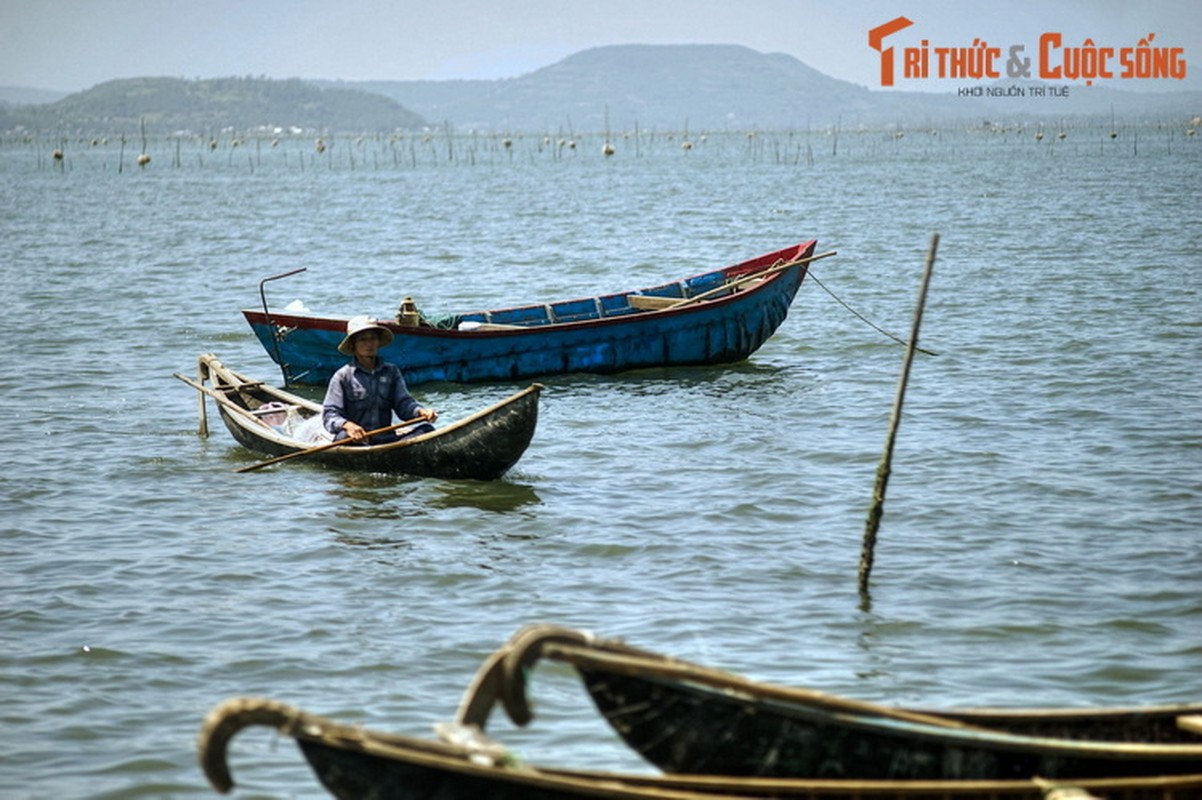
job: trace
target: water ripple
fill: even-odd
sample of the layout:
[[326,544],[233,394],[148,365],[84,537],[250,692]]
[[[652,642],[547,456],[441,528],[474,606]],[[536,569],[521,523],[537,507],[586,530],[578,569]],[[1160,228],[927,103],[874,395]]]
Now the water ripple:
[[[9,313],[0,322],[5,453],[0,678],[13,689],[1,712],[2,796],[211,797],[195,764],[195,735],[204,712],[229,695],[264,694],[353,721],[419,736],[450,715],[481,658],[525,622],[566,623],[759,678],[891,702],[946,704],[1096,704],[1195,700],[1202,612],[1197,590],[1202,510],[1202,392],[1197,241],[1162,233],[1197,223],[1174,188],[1202,176],[1202,150],[1150,136],[1135,157],[949,131],[926,142],[843,135],[839,152],[806,164],[753,157],[742,138],[717,136],[685,159],[672,147],[627,160],[548,160],[308,169],[279,152],[257,168],[203,151],[176,168],[121,175],[97,152],[64,173],[40,171],[22,145],[3,146],[3,266]],[[201,351],[269,381],[279,377],[237,312],[258,304],[258,280],[301,265],[308,271],[272,286],[273,303],[301,299],[316,310],[391,315],[407,293],[433,312],[581,295],[667,280],[815,236],[840,254],[813,267],[823,285],[888,332],[907,334],[929,234],[943,233],[921,344],[940,354],[915,359],[896,448],[867,607],[856,590],[858,554],[903,352],[808,281],[780,331],[749,361],[734,366],[547,378],[535,443],[506,479],[490,484],[342,474],[313,465],[234,475],[251,458],[210,415],[211,438],[197,439],[197,398],[170,373],[193,373]],[[536,672],[537,722],[525,730],[499,722],[496,733],[530,761],[641,770],[647,767],[617,743],[566,670]],[[257,730],[235,741],[235,770],[247,796],[295,796],[316,790],[296,751]],[[454,419],[517,387],[430,385],[417,393]],[[1097,202],[1114,185],[1126,186],[1121,202]]]

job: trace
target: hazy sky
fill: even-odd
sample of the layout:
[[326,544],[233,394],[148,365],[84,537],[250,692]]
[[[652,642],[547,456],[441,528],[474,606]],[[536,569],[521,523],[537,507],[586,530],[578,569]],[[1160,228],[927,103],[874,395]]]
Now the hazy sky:
[[[977,37],[1002,47],[1022,43],[1032,52],[1042,32],[1061,31],[1067,44],[1078,45],[1091,36],[1097,45],[1125,47],[1154,32],[1157,44],[1185,47],[1191,81],[1202,71],[1202,2],[1195,0],[743,0],[264,0],[0,0],[0,84],[75,92],[115,78],[146,76],[201,78],[244,76],[394,80],[516,77],[590,47],[609,44],[742,44],[762,52],[784,52],[831,76],[878,89],[881,57],[867,46],[867,31],[903,14],[915,23],[909,32],[939,45],[970,46]],[[899,88],[926,89],[917,83]]]

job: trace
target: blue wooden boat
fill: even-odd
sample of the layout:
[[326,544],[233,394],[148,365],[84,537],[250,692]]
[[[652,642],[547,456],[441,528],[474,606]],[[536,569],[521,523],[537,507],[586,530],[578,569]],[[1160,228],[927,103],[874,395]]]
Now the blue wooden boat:
[[[402,311],[396,321],[384,321],[395,337],[380,355],[402,367],[409,385],[433,381],[471,382],[520,379],[571,372],[609,373],[645,367],[734,363],[746,358],[761,346],[782,323],[812,261],[835,253],[814,254],[816,239],[729,266],[671,282],[614,294],[495,310],[443,315],[436,319]],[[346,360],[337,350],[349,317],[296,313],[269,308],[264,295],[263,307],[242,312],[270,357],[280,366],[286,384],[324,384]]]

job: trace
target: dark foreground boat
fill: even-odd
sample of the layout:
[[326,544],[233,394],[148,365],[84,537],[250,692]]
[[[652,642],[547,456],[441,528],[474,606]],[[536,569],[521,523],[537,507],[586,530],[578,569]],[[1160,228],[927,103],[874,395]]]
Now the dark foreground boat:
[[[644,367],[733,363],[748,357],[774,333],[784,319],[812,261],[835,253],[814,256],[815,240],[730,266],[659,285],[614,294],[496,310],[444,315],[435,321],[416,313],[398,313],[398,322],[385,322],[395,338],[380,354],[401,367],[410,386],[429,381],[467,382],[523,379],[543,375],[576,372],[608,373]],[[270,357],[280,365],[286,384],[324,384],[342,363],[336,347],[346,331],[347,317],[270,311],[260,285],[263,307],[242,312]]]
[[[350,445],[335,446],[304,456],[306,460],[344,469],[444,478],[492,480],[501,476],[517,462],[528,447],[536,428],[540,385],[535,384],[506,399],[465,418],[432,431],[390,443],[366,446]],[[319,446],[324,442],[320,437],[321,404],[251,379],[224,366],[212,353],[199,358],[198,380],[174,375],[200,391],[200,434],[207,435],[205,396],[213,398],[225,425],[237,441],[246,448],[274,457],[289,456]]]
[[253,725],[268,726],[295,740],[324,788],[341,800],[629,800],[692,800],[772,798],[779,800],[952,800],[956,798],[988,798],[992,800],[1042,800],[1101,797],[1111,800],[1185,800],[1202,796],[1202,774],[1150,777],[1110,777],[1063,782],[1036,778],[1002,781],[949,781],[781,779],[685,775],[663,776],[539,768],[521,764],[501,746],[466,728],[443,729],[452,743],[375,732],[357,725],[345,725],[268,699],[236,698],[221,704],[207,715],[199,735],[199,762],[207,778],[217,791],[227,793],[235,786],[227,760],[228,743],[240,730]]
[[527,674],[540,658],[569,664],[578,672],[597,707],[625,742],[658,768],[670,773],[892,780],[1009,780],[1030,778],[1071,779],[1119,775],[1146,776],[1202,772],[1202,736],[1183,730],[1182,723],[1197,722],[1202,706],[1189,705],[1112,709],[992,709],[933,711],[890,707],[813,691],[765,684],[552,625],[524,628],[483,664],[460,706],[457,723],[484,728],[492,706],[499,700],[515,723],[523,726],[532,719],[525,691]]

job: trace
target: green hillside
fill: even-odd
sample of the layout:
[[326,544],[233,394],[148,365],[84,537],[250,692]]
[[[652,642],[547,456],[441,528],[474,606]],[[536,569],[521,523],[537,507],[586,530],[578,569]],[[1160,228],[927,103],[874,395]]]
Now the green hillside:
[[107,82],[48,104],[0,108],[0,131],[13,129],[78,131],[88,133],[126,133],[136,131],[143,122],[157,131],[203,134],[229,129],[237,131],[301,129],[346,132],[382,132],[421,129],[425,121],[390,98],[351,88],[324,88],[296,79],[278,81],[259,78],[225,78],[191,81],[172,78],[135,78]]

